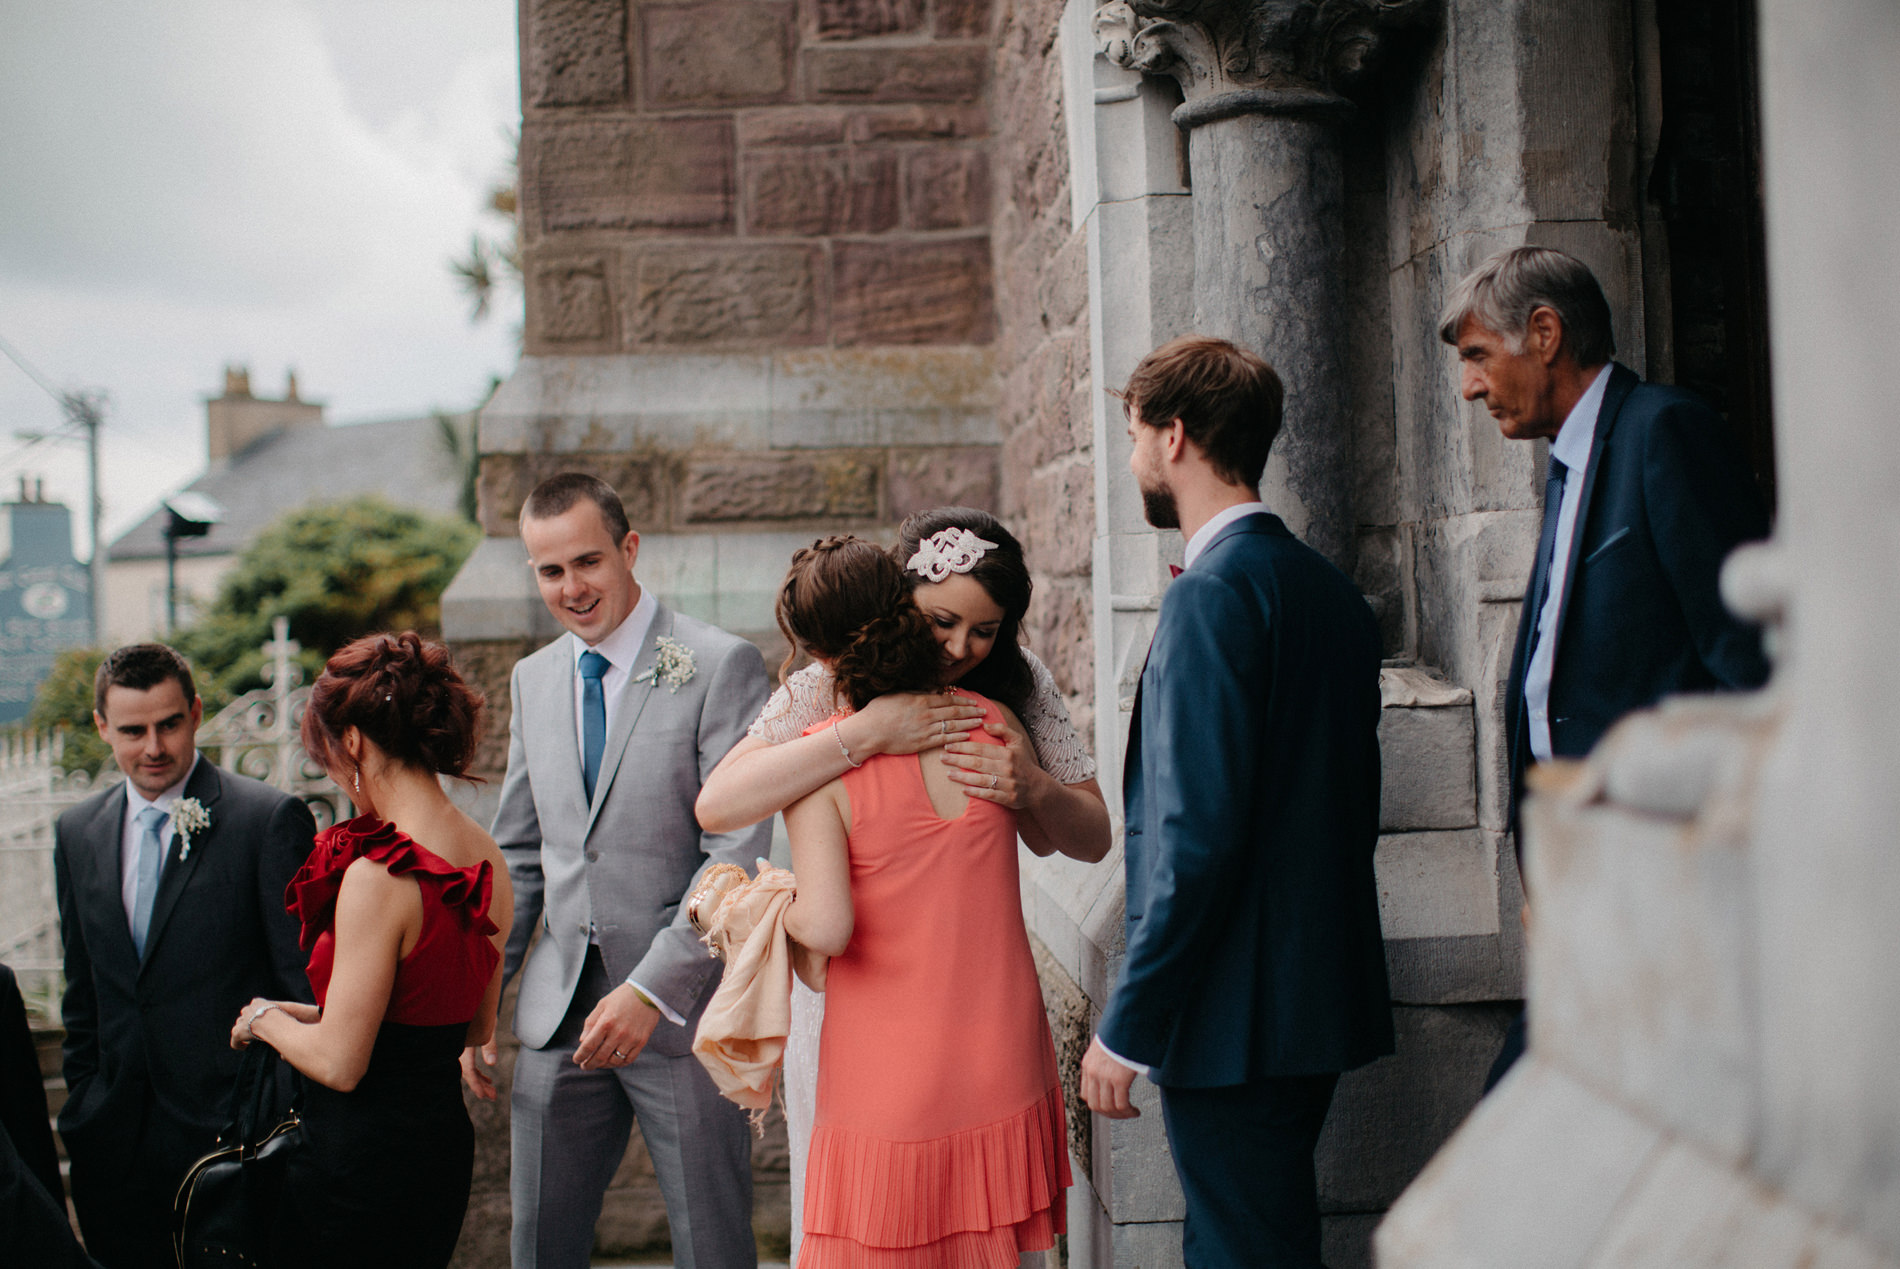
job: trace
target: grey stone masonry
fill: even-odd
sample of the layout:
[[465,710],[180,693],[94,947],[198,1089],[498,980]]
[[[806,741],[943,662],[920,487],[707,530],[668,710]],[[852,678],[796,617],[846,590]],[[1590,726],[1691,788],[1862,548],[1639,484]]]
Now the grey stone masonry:
[[1376,1237],[1385,1269],[1655,1266],[1738,1269],[1892,1269],[1900,1263],[1900,1114],[1892,1057],[1900,1038],[1900,879],[1891,844],[1900,813],[1900,683],[1887,634],[1900,622],[1900,589],[1891,585],[1900,460],[1885,330],[1900,274],[1900,247],[1884,227],[1899,196],[1900,22],[1880,0],[1816,7],[1789,0],[1761,0],[1759,29],[1780,521],[1770,543],[1738,551],[1724,569],[1723,594],[1736,612],[1771,625],[1776,673],[1763,693],[1722,699],[1677,699],[1618,724],[1587,759],[1542,779],[1524,811],[1530,892],[1530,1053],[1395,1206]]

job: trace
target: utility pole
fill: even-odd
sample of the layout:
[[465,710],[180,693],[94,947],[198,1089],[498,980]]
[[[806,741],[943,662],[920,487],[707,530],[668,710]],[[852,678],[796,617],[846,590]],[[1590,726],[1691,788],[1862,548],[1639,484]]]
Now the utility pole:
[[86,430],[89,481],[88,502],[89,530],[92,544],[89,565],[89,613],[91,642],[95,647],[103,644],[103,593],[105,585],[105,558],[102,537],[103,502],[100,485],[100,434],[106,397],[102,392],[75,391],[62,394],[60,399],[71,423]]

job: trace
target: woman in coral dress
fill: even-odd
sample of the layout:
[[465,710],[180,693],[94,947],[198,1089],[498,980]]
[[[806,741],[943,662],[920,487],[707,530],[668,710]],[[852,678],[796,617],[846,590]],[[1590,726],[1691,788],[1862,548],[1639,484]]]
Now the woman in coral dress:
[[[923,612],[944,658],[944,680],[1005,705],[1022,726],[1014,744],[980,746],[968,738],[984,716],[967,698],[941,692],[919,695],[891,693],[842,718],[837,734],[820,727],[843,707],[826,653],[808,646],[813,662],[786,676],[746,735],[708,777],[696,803],[701,826],[712,832],[734,831],[771,815],[850,769],[850,763],[879,753],[908,754],[941,748],[959,768],[959,778],[975,796],[1016,810],[1020,839],[1036,855],[1055,851],[1089,864],[1103,858],[1110,845],[1110,825],[1089,750],[1075,731],[1052,673],[1019,638],[1034,589],[1020,543],[996,517],[974,508],[942,507],[913,514],[900,526],[894,551],[912,602]],[[795,983],[783,1083],[794,1210],[802,1210],[805,1165],[816,1098],[818,1046],[825,998]],[[801,1241],[795,1225],[792,1252],[796,1264]]]
[[511,922],[513,900],[505,867],[495,843],[450,801],[438,777],[464,775],[474,752],[481,699],[462,682],[444,649],[408,632],[359,640],[334,655],[315,687],[303,726],[303,742],[364,813],[324,831],[289,889],[288,906],[301,922],[316,1006],[257,999],[239,1015],[232,1043],[264,1040],[305,1076],[304,1147],[288,1171],[277,1245],[279,1264],[353,1268],[446,1266],[459,1237],[472,1177],[473,1132],[460,1092],[459,1057],[467,1044],[485,1042],[493,1030],[499,996],[501,941]]
[[[1055,1058],[1021,911],[1014,810],[967,794],[939,753],[872,756],[785,811],[799,893],[787,913],[787,931],[807,948],[828,956],[815,1120],[806,1172],[800,1269],[1013,1269],[1023,1252],[1047,1249],[1064,1227],[1064,1192],[1070,1180]],[[944,666],[924,619],[902,599],[906,585],[894,559],[857,539],[831,539],[797,555],[780,602],[784,622],[800,643],[826,655],[846,703],[857,708],[882,692],[934,688]],[[1016,721],[992,701],[965,693],[989,722]],[[979,728],[977,743],[1003,743]]]

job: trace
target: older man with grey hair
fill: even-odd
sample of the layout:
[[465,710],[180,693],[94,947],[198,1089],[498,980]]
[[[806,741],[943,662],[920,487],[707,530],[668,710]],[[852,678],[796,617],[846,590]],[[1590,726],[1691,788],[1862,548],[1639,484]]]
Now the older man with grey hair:
[[[1730,550],[1769,531],[1765,504],[1728,423],[1703,400],[1682,389],[1648,382],[1615,361],[1610,308],[1588,266],[1561,251],[1525,246],[1494,254],[1458,284],[1442,319],[1440,337],[1458,351],[1463,399],[1483,401],[1508,439],[1549,441],[1542,533],[1524,599],[1505,699],[1513,824],[1524,773],[1533,763],[1585,755],[1615,720],[1670,693],[1756,687],[1768,677],[1759,631],[1730,614],[1719,597],[1718,572]],[[1491,1074],[1499,1078],[1524,1047],[1521,1018]]]

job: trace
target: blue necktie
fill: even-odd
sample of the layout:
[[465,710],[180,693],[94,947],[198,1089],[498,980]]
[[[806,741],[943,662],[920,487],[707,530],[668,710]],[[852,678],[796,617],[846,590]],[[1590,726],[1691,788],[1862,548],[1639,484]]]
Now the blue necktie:
[[1545,490],[1544,515],[1534,574],[1535,582],[1531,612],[1531,636],[1526,655],[1535,651],[1540,638],[1540,618],[1547,599],[1554,566],[1554,551],[1567,471],[1566,465],[1553,456],[1549,459]]
[[164,849],[161,834],[170,815],[156,807],[147,807],[136,817],[140,830],[135,892],[131,925],[131,934],[138,956],[143,957],[159,879],[162,870]]
[[595,651],[589,650],[581,654],[578,665],[582,678],[583,780],[585,794],[591,805],[605,744],[606,714],[602,680],[610,665],[607,658]]

